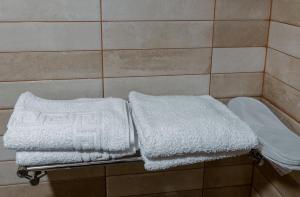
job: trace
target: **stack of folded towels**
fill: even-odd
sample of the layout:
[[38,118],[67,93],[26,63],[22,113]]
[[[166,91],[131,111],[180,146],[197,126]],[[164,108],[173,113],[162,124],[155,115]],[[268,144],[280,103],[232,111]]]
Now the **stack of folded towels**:
[[246,123],[241,120],[229,110],[226,106],[210,96],[150,96],[135,92],[131,92],[129,96],[129,100],[131,104],[133,119],[138,135],[140,149],[142,157],[145,162],[145,168],[149,170],[159,170],[186,164],[190,164],[204,161],[220,159],[248,153],[252,149],[257,147],[258,141],[256,136]]
[[90,161],[114,159],[135,154],[135,144],[133,127],[129,113],[127,102],[124,100],[116,98],[109,98],[79,99],[66,101],[62,100],[48,100],[37,97],[28,92],[21,95],[16,103],[14,111],[10,119],[7,127],[7,131],[4,136],[4,146],[10,149],[16,150],[16,160],[17,164],[25,166],[39,165],[59,163],[87,162]]

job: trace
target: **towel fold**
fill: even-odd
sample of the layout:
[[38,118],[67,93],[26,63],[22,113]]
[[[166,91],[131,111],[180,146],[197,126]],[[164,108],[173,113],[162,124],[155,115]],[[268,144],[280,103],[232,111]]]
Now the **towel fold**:
[[149,170],[160,169],[207,160],[213,160],[248,152],[258,145],[257,137],[248,126],[229,110],[225,105],[208,95],[202,96],[151,96],[135,92],[129,93],[129,100],[131,104],[134,123],[136,127],[138,135],[140,148],[142,156],[145,162],[145,168]]
[[17,102],[13,113],[10,119],[7,127],[7,131],[4,136],[4,145],[8,148],[20,151],[78,151],[111,152],[111,153],[131,150],[134,145],[134,132],[128,115],[127,102],[124,100],[116,98],[103,98],[66,100],[48,100],[37,97],[30,93],[26,92],[20,96]]
[[164,158],[152,160],[148,158],[143,155],[142,157],[145,162],[145,167],[146,169],[151,171],[158,170],[162,170],[170,168],[184,165],[188,165],[206,161],[210,161],[223,159],[231,157],[236,157],[248,153],[248,151],[244,152],[240,151],[238,152],[219,154],[203,155],[179,157],[176,157]]
[[51,151],[47,152],[23,152],[21,151],[16,153],[16,163],[21,166],[35,166],[42,165],[55,164],[74,163],[87,162],[107,160],[112,159],[116,159],[124,157],[127,157],[135,154],[135,151],[130,152],[118,153],[111,153],[103,152],[105,153],[95,152],[78,152],[74,151],[64,152],[55,152]]

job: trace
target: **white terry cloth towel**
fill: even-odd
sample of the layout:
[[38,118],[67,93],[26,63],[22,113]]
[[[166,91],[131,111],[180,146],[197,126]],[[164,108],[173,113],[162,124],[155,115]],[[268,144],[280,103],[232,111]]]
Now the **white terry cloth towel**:
[[24,166],[33,166],[42,165],[57,164],[72,163],[83,162],[87,162],[103,160],[107,160],[110,158],[108,153],[92,152],[82,152],[71,151],[67,152],[17,152],[16,155],[16,161],[17,165]]
[[300,169],[300,137],[289,129],[282,122],[266,105],[259,101],[255,99],[246,97],[236,97],[238,98],[231,99],[228,104],[229,109],[239,116],[242,119],[248,123],[248,124],[258,136],[260,143],[259,150],[263,156],[267,158],[278,165],[292,169]]
[[245,152],[240,151],[240,152],[229,153],[223,154],[214,154],[203,156],[200,155],[196,156],[176,157],[165,158],[153,160],[148,159],[148,158],[143,155],[142,156],[143,159],[145,163],[145,169],[149,170],[150,171],[158,170],[162,170],[166,169],[183,165],[188,165],[201,162],[208,161],[223,159],[231,157],[235,157],[241,155],[249,153],[247,152],[249,151]]
[[107,152],[113,153],[122,151],[126,152],[130,151],[134,151],[134,134],[133,127],[130,120],[127,102],[124,100],[116,98],[89,98],[70,100],[48,100],[40,98],[28,92],[21,94],[16,104],[14,111],[10,119],[7,127],[7,131],[4,136],[4,143],[5,147],[19,151],[84,151]]
[[[202,157],[201,160],[207,160],[210,155],[225,155],[239,152],[248,152],[259,144],[256,136],[246,123],[241,120],[234,114],[223,104],[215,99],[207,95],[203,96],[154,96],[146,95],[136,92],[129,93],[129,100],[131,104],[134,123],[137,130],[139,143],[142,156],[146,162],[150,160],[160,160],[177,157],[180,158],[184,156]],[[211,159],[217,159],[216,156]]]
[[16,163],[21,166],[30,166],[47,165],[54,164],[75,163],[85,162],[102,161],[112,159],[117,159],[119,158],[131,156],[135,154],[134,152],[122,153],[118,154],[118,153],[111,154],[104,152],[105,153],[95,152],[79,152],[75,151],[63,152],[55,152],[51,151],[47,152],[43,152],[17,152],[16,155]]

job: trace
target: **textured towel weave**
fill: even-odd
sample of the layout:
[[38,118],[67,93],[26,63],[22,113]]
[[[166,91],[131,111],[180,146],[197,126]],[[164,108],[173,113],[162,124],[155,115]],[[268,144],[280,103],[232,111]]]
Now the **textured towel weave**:
[[201,161],[222,158],[233,153],[241,152],[245,153],[256,147],[258,143],[256,136],[248,126],[235,115],[223,104],[209,96],[150,96],[135,92],[131,92],[129,98],[132,108],[133,119],[137,129],[141,152],[146,163],[145,166],[147,169],[147,162],[154,160],[168,160],[166,159],[185,156],[188,158],[190,156],[199,158],[191,159],[191,162],[196,161]]

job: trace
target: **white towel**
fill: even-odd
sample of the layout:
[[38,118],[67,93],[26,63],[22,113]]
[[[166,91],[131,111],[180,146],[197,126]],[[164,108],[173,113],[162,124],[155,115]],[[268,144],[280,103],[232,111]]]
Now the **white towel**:
[[8,123],[8,129],[4,136],[4,143],[7,148],[14,149],[20,151],[84,151],[107,152],[113,153],[122,151],[127,152],[134,147],[134,132],[128,116],[127,103],[125,100],[114,98],[80,99],[65,101],[67,100],[48,100],[37,97],[28,92],[21,95],[16,103],[14,111]]
[[69,151],[71,152],[17,152],[16,155],[16,163],[21,166],[34,166],[39,165],[58,164],[71,163],[82,162],[86,162],[102,160],[108,160],[109,158],[109,154],[107,153],[93,152],[73,152]]
[[145,163],[145,169],[150,170],[148,171],[161,170],[184,165],[188,165],[206,161],[209,161],[223,159],[231,157],[235,157],[241,155],[249,153],[247,152],[233,152],[235,153],[218,154],[214,154],[203,156],[200,155],[196,156],[177,157],[171,158],[173,157],[153,160],[148,159],[148,158],[143,155],[142,156],[143,159]]
[[66,152],[48,152],[44,151],[46,152],[17,152],[16,155],[16,163],[21,166],[32,166],[43,165],[56,164],[73,163],[86,162],[99,161],[112,159],[116,159],[124,157],[131,156],[135,154],[135,152],[119,153],[110,154],[105,152],[104,153],[96,152],[78,152],[74,151]]
[[[148,170],[161,168],[160,166],[154,167],[146,167],[151,165],[148,161],[159,160],[166,161],[171,157],[171,164],[166,164],[166,166],[186,164],[198,161],[211,160],[225,157],[227,155],[231,156],[239,152],[248,152],[258,145],[257,137],[248,126],[235,115],[223,104],[208,95],[202,96],[150,96],[135,92],[129,93],[129,99],[131,103],[133,119],[137,130],[142,155],[145,161],[145,166]],[[185,159],[180,159],[184,155]]]

